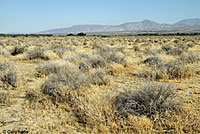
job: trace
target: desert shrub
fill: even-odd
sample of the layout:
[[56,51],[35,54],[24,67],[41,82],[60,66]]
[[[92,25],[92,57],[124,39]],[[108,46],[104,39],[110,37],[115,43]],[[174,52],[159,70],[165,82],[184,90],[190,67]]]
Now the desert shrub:
[[63,99],[64,96],[65,98],[66,93],[70,90],[75,90],[83,88],[90,87],[90,83],[88,74],[82,73],[76,68],[68,65],[63,68],[56,74],[50,75],[49,77],[44,83],[41,88],[42,89],[42,93],[49,96],[53,98],[53,100],[59,100],[59,101]]
[[172,49],[174,48],[170,45],[164,45],[166,46],[162,46],[161,49],[166,52],[174,50]]
[[8,102],[10,102],[8,95],[9,97],[9,93],[0,93],[0,104],[8,104]]
[[11,50],[10,54],[11,52],[11,55],[15,56],[16,55],[24,53],[25,49],[25,47],[17,45],[18,46],[13,46],[15,47]]
[[152,83],[145,86],[140,89],[136,90],[132,90],[120,93],[116,98],[115,101],[115,105],[117,109],[122,116],[126,117],[129,115],[145,115],[149,117],[156,114],[163,114],[168,111],[168,112],[172,111],[176,111],[180,108],[179,107],[178,103],[176,103],[175,98],[175,94],[173,89],[171,86],[162,84],[152,84]]
[[14,67],[7,63],[0,63],[0,81],[1,81],[5,84],[10,85],[12,87],[16,87],[17,85],[16,86],[18,78],[16,72],[14,71]]
[[96,69],[92,74],[91,76],[91,80],[92,84],[101,86],[102,85],[108,85],[110,82],[110,80],[105,69]]
[[144,63],[149,65],[153,65],[161,63],[161,59],[157,57],[150,57],[146,59],[145,58]]
[[135,43],[142,43],[144,41],[141,39],[137,39],[136,38]]
[[15,72],[10,71],[6,73],[3,78],[1,78],[2,81],[12,86],[12,87],[16,87],[17,81],[17,76],[16,72]]
[[109,61],[122,64],[126,64],[125,63],[124,57],[125,58],[124,54],[120,53],[121,52],[118,52],[110,54],[107,58],[106,56],[106,58],[109,63]]
[[190,47],[186,44],[175,44],[175,47],[181,49],[186,52],[189,48]]
[[180,56],[181,57],[177,59],[176,62],[182,64],[189,64],[198,63],[200,60],[200,54],[198,53],[191,53],[187,54],[184,54]]
[[174,47],[167,45],[166,46],[162,46],[162,48],[161,48],[166,54],[173,55],[180,55],[185,51],[187,50],[185,50],[181,47]]
[[151,67],[151,71],[149,77],[150,75],[151,79],[155,80],[166,79],[164,80],[177,79],[182,79],[188,77],[190,77],[190,72],[187,67],[184,66],[179,64],[171,63],[172,64],[166,63],[161,63],[156,66]]
[[132,50],[133,49],[135,51],[140,51],[140,48],[137,46],[133,46]]
[[41,48],[38,47],[32,50],[29,50],[27,53],[27,58],[28,60],[41,59],[48,60],[47,57],[45,57],[43,53],[45,51]]
[[84,63],[80,63],[79,66],[79,70],[82,72],[89,72],[89,69],[90,67],[87,63],[83,62]]
[[196,45],[194,44],[188,44],[189,49],[190,48],[192,48]]
[[180,55],[184,52],[183,49],[179,48],[175,48],[173,49],[166,54],[176,55]]
[[62,59],[67,61],[71,63],[78,63],[79,61],[80,59],[81,61],[81,56],[78,54],[74,52],[70,52],[69,51],[65,52],[62,56]]
[[109,53],[113,51],[114,49],[110,47],[106,46],[102,46],[96,45],[94,46],[97,51],[98,54],[102,56],[103,55],[107,53]]
[[59,64],[56,64],[56,61],[55,63],[51,62],[53,63],[49,63],[42,65],[40,65],[37,69],[36,67],[37,72],[45,75],[49,75],[53,73],[55,73],[55,74],[60,72],[61,70],[61,68],[62,70],[64,66]]
[[102,57],[99,56],[97,57],[94,56],[89,58],[88,59],[86,62],[90,67],[95,68],[101,68],[106,66],[106,62],[105,61]]
[[51,97],[52,100],[55,101],[59,99],[60,102],[62,98],[60,97],[63,97],[61,93],[61,85],[60,85],[61,83],[60,78],[56,75],[52,75],[51,77],[46,80],[43,84],[41,88],[42,89],[42,93]]
[[118,49],[108,47],[106,46],[101,47],[103,46],[97,48],[97,53],[102,56],[105,60],[105,61],[109,63],[116,62],[114,63],[124,64],[126,63],[124,59],[125,58],[127,54],[125,54],[125,51],[124,53],[123,48],[116,48]]
[[55,46],[53,46],[52,49],[57,55],[61,57],[66,51],[75,51],[75,48],[71,46],[57,45]]

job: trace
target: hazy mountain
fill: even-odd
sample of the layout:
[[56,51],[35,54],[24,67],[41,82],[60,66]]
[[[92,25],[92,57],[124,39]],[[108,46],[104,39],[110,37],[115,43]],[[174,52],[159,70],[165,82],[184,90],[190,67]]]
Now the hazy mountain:
[[103,32],[120,32],[125,31],[123,32],[134,31],[152,31],[167,30],[186,29],[190,30],[189,29],[195,30],[196,29],[200,29],[200,19],[198,18],[196,19],[188,19],[182,20],[176,23],[172,24],[168,24],[164,23],[165,24],[160,24],[156,22],[150,20],[146,20],[139,22],[131,22],[125,23],[118,25],[95,25],[97,24],[89,25],[75,25],[71,27],[65,28],[52,29],[44,31],[39,32],[39,34],[60,34],[75,33],[84,32],[88,33]]
[[195,18],[197,19],[188,19],[182,20],[174,24],[174,26],[177,26],[179,27],[182,26],[180,27],[185,26],[200,26],[200,18]]

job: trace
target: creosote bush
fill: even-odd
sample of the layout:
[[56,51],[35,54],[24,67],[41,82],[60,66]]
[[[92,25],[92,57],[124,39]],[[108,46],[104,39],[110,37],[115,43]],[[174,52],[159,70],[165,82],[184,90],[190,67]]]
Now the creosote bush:
[[156,114],[160,114],[161,115],[165,113],[166,112],[178,111],[180,107],[178,102],[176,100],[176,95],[175,95],[173,87],[163,84],[155,84],[151,83],[141,88],[136,90],[132,90],[120,93],[116,98],[115,101],[115,105],[120,114],[124,117],[126,117],[129,115],[145,115],[149,117]]

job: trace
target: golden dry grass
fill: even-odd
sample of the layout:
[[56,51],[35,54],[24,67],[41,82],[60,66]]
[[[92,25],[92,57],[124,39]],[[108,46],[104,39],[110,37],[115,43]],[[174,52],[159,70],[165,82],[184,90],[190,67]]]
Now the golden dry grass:
[[[95,133],[188,133],[200,133],[200,36],[136,36],[120,37],[122,36],[110,37],[87,36],[85,37],[54,37],[0,37],[0,74],[0,134],[5,130],[26,130],[32,133],[72,133],[76,134]],[[179,101],[180,110],[174,111],[169,108],[172,102],[168,100],[171,97],[162,98],[163,92],[158,93],[158,98],[150,99],[152,103],[142,102],[138,104],[139,107],[146,106],[145,108],[159,108],[154,103],[159,104],[165,103],[169,106],[165,109],[161,109],[162,113],[154,109],[154,113],[150,115],[143,110],[141,115],[131,113],[137,113],[138,108],[133,108],[135,101],[134,93],[139,90],[147,83],[151,84],[170,84],[173,88],[173,92]],[[120,110],[126,109],[121,113],[116,104],[116,98],[126,92],[133,92],[122,102],[118,101],[117,103],[122,103]],[[145,94],[139,92],[140,98],[148,97],[149,94]],[[8,64],[11,68],[6,67],[7,73],[3,67]],[[14,72],[18,76],[15,80]],[[129,106],[124,109],[128,102]],[[126,112],[131,110],[135,112]],[[126,116],[123,115],[124,111]]]

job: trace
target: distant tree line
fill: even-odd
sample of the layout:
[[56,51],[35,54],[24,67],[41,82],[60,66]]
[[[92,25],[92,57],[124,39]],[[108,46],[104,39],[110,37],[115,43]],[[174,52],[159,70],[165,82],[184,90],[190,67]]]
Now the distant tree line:
[[21,37],[19,36],[26,37],[35,37],[45,36],[49,37],[54,35],[52,34],[0,34],[0,37]]
[[65,35],[68,36],[86,36],[86,33],[81,32],[81,33],[76,34],[72,34],[72,33]]
[[146,33],[142,34],[138,34],[135,36],[187,36],[200,35],[200,33]]
[[39,37],[44,36],[44,37],[59,36],[86,36],[86,33],[81,33],[83,32],[76,34],[69,33],[71,34],[64,35],[60,35],[48,34],[0,34],[0,37]]
[[[26,37],[40,37],[42,36],[47,37],[56,36],[60,37],[71,36],[87,36],[87,34],[82,32],[77,34],[70,33],[65,35],[61,35],[47,34],[0,34],[0,37],[21,37],[19,36]],[[135,34],[123,35],[117,35],[120,36],[187,36],[200,35],[200,33],[142,33],[144,34],[139,34],[133,35]],[[89,35],[92,36],[98,36],[103,38],[104,37],[108,37],[113,36],[115,35]]]

